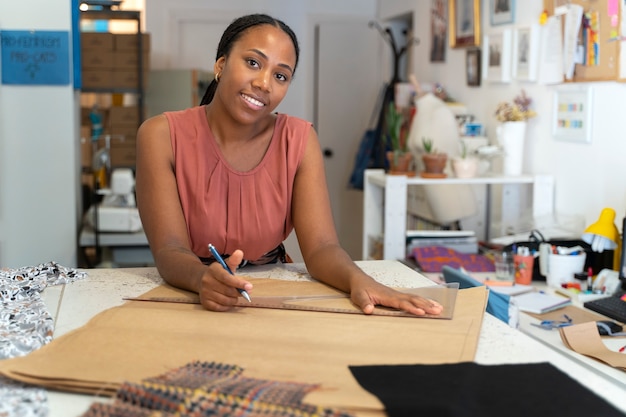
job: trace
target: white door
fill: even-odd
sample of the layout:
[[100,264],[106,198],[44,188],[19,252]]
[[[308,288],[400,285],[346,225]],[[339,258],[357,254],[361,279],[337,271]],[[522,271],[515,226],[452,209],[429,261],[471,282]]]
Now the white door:
[[315,110],[314,121],[325,157],[326,173],[333,213],[341,244],[355,260],[362,259],[362,249],[363,193],[359,190],[349,189],[348,184],[361,138],[368,127],[382,87],[381,76],[381,47],[380,36],[375,30],[368,27],[368,22],[364,20],[321,23],[316,26],[315,95]]
[[212,72],[218,45],[223,32],[238,14],[223,12],[215,12],[204,10],[184,10],[172,10],[169,16],[169,32],[167,52],[168,61],[165,68],[172,69],[198,69]]

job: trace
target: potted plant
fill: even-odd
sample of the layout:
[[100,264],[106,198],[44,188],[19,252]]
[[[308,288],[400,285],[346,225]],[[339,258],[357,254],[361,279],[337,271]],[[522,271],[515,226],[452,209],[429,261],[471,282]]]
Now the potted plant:
[[446,177],[445,170],[447,162],[447,154],[437,151],[431,138],[422,137],[422,142],[424,153],[422,156],[422,160],[424,164],[424,171],[419,174],[423,177],[438,178]]
[[394,174],[411,176],[415,174],[411,168],[413,156],[408,150],[407,141],[403,135],[403,131],[402,127],[404,120],[403,114],[397,110],[394,103],[389,103],[386,120],[388,129],[389,146],[390,150],[386,154],[389,166],[388,174]]
[[478,159],[468,153],[467,144],[463,141],[461,141],[461,152],[460,156],[453,157],[451,161],[452,168],[454,173],[457,178],[471,178],[476,176],[478,169]]

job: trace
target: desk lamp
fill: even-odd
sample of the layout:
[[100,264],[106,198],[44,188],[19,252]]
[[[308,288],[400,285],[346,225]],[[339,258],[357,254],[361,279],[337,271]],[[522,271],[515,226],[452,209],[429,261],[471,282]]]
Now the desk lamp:
[[582,240],[591,245],[592,250],[596,252],[602,252],[605,250],[613,250],[617,248],[617,242],[619,237],[619,233],[614,222],[616,214],[614,210],[610,208],[604,208],[601,213],[597,221],[589,226],[582,235]]

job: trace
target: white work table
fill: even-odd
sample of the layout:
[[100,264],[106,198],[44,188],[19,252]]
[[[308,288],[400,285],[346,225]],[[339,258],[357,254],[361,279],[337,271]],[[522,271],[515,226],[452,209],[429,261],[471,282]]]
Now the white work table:
[[[138,296],[159,285],[163,282],[155,268],[133,268],[129,269],[89,269],[87,278],[70,284],[45,288],[43,297],[55,321],[54,337],[58,337],[87,323],[89,319],[104,310],[124,303],[124,297]],[[621,410],[626,412],[626,398],[623,385],[602,373],[595,372],[592,367],[575,360],[572,356],[558,351],[509,326],[490,315],[485,313],[475,359],[478,364],[507,364],[549,362]],[[359,265],[367,272],[385,284],[396,287],[414,287],[418,273],[397,261],[360,261]],[[108,399],[85,395],[49,391],[49,417],[67,417],[78,416],[85,412],[94,401],[108,401]],[[268,277],[268,271],[272,271],[272,278],[293,279],[302,279],[304,274],[297,272],[304,267],[298,264],[247,269],[241,273],[253,277]]]

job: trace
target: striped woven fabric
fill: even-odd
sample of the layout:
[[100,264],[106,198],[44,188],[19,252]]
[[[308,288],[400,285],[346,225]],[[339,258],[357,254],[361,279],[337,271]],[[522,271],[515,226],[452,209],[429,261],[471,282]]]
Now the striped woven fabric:
[[197,361],[154,378],[145,379],[141,384],[124,383],[117,392],[114,402],[110,404],[96,402],[82,417],[167,417],[190,416],[215,416],[278,417],[294,416],[303,417],[351,417],[351,415],[340,411],[302,403],[303,396],[319,387],[317,385],[294,382],[274,381],[243,377],[243,368],[233,365]]

